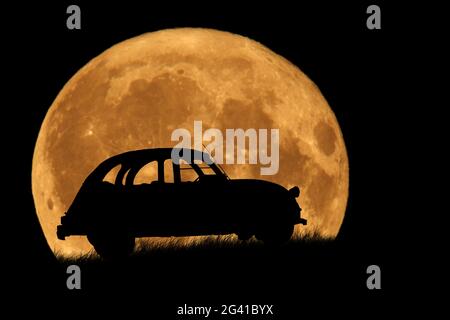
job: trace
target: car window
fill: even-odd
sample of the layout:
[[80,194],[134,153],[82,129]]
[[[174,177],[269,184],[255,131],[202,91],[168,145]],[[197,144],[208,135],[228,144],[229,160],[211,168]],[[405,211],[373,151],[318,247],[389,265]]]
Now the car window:
[[152,161],[144,166],[139,170],[134,178],[134,185],[147,184],[149,184],[155,181],[158,181],[158,165],[157,161]]
[[202,175],[212,175],[216,174],[210,166],[206,163],[202,161],[195,161],[195,164],[191,165],[186,163],[187,162],[181,162],[180,165],[181,182],[195,181],[199,176],[199,174]]
[[199,176],[192,166],[187,164],[180,164],[180,174],[181,182],[191,182],[196,180]]
[[132,169],[127,169],[125,173],[122,178],[121,184],[124,186],[126,185],[126,181],[129,174],[131,170]]
[[201,160],[195,160],[194,162],[198,167],[204,175],[214,175],[215,173],[213,169],[205,162]]
[[174,181],[173,164],[171,159],[168,159],[164,161],[164,181],[167,183],[173,183]]
[[211,167],[207,164],[203,162],[200,164],[198,164],[199,167],[203,173],[203,174],[208,175],[214,175],[216,174]]
[[108,182],[114,184],[116,180],[116,178],[121,168],[121,164],[119,164],[111,169],[105,176],[102,181],[104,182]]

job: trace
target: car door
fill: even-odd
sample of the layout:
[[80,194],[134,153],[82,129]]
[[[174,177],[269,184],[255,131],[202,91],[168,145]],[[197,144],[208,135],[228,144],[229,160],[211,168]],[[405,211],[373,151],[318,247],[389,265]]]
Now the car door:
[[179,183],[176,185],[178,197],[182,205],[182,209],[179,214],[178,221],[183,224],[183,228],[188,232],[205,235],[210,234],[217,234],[224,230],[226,219],[224,219],[224,215],[220,213],[224,206],[222,195],[222,190],[224,187],[224,180],[217,177],[215,172],[204,162],[175,165],[175,171],[179,169]]
[[128,209],[126,214],[132,217],[132,228],[137,236],[149,236],[167,233],[167,211],[170,203],[170,199],[167,194],[159,165],[159,161],[155,159],[150,161],[141,162],[132,167],[125,178],[125,185],[124,192],[128,194]]

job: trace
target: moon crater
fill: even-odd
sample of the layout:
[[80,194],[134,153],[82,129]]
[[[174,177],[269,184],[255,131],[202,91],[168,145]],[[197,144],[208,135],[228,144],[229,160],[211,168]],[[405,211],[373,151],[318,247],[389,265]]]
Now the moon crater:
[[335,152],[336,135],[332,127],[324,121],[320,121],[314,128],[314,134],[317,141],[318,146],[321,152],[328,156],[329,156]]

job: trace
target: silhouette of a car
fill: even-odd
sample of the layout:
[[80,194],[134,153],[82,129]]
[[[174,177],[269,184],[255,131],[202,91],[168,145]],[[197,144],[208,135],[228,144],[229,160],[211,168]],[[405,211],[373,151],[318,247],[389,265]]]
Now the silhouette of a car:
[[[242,241],[254,236],[268,244],[281,244],[289,240],[296,224],[306,224],[306,220],[300,217],[301,209],[296,201],[300,191],[297,186],[288,190],[278,184],[262,180],[246,179],[230,179],[219,165],[214,164],[207,153],[190,149],[159,148],[131,151],[114,156],[101,163],[85,180],[69,209],[61,219],[61,223],[57,228],[57,237],[61,240],[73,235],[85,235],[100,256],[113,258],[127,256],[133,251],[136,237],[153,237],[236,234]],[[172,159],[173,152],[205,161],[193,161],[189,163]]]

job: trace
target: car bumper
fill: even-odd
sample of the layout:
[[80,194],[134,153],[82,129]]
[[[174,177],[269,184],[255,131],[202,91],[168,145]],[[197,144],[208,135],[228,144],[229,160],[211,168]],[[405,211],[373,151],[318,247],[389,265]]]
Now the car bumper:
[[57,228],[57,238],[60,240],[65,240],[65,238],[67,235],[66,231],[63,225],[58,225]]
[[64,214],[61,218],[61,224],[57,226],[57,238],[60,240],[65,240],[65,236],[66,237],[70,235],[70,233],[67,227],[67,217],[65,212]]

